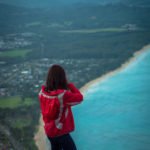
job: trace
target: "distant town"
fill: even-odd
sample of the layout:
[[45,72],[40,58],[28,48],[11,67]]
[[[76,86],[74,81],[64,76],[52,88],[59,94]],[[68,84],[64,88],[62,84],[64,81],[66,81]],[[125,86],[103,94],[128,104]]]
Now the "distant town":
[[[65,69],[67,73],[68,77],[68,81],[75,82],[78,87],[79,87],[91,79],[92,76],[98,76],[99,73],[100,75],[100,70],[98,70],[98,69],[101,63],[102,65],[102,60],[97,60],[93,59],[89,60],[71,59],[61,59],[63,60],[58,59],[54,59],[42,58],[44,59],[34,60],[29,62],[25,62],[21,64],[17,64],[11,65],[7,67],[1,67],[0,72],[1,70],[1,76],[0,80],[1,84],[0,89],[0,96],[3,97],[19,95],[29,96],[30,97],[34,92],[34,94],[38,93],[40,86],[45,83],[47,73],[49,68],[52,64],[58,64],[62,65]],[[31,95],[27,94],[31,93]]]
[[27,39],[32,38],[34,38],[32,37],[36,34],[29,32],[28,33],[14,34],[9,34],[2,37],[0,35],[0,50],[8,50],[18,48],[22,48],[28,46],[29,46],[33,43]]
[[[4,61],[0,61],[0,69],[1,73],[0,82],[1,82],[0,89],[0,97],[6,97],[18,95],[24,97],[28,96],[29,97],[32,95],[37,94],[39,90],[41,85],[44,84],[46,77],[46,73],[48,72],[48,68],[53,64],[59,64],[63,66],[67,71],[69,81],[75,82],[78,87],[80,87],[93,78],[93,79],[98,76],[99,76],[103,73],[106,73],[108,69],[107,66],[115,61],[115,59],[109,59],[109,62],[103,59],[61,59],[39,58],[41,59],[36,59],[32,60],[24,61],[23,62],[5,66],[6,62]],[[25,33],[8,34],[2,37],[0,37],[0,53],[1,55],[6,52],[8,51],[12,51],[18,50],[17,49],[21,51],[23,49],[27,50],[32,49],[34,43],[38,41],[34,40],[42,35],[38,35],[32,32],[23,32]],[[134,24],[126,24],[122,26],[121,25],[121,29],[124,29],[132,31],[133,30],[138,30],[138,27]],[[41,46],[41,51],[44,51],[44,46]],[[106,66],[105,68],[105,64],[107,64]]]
[[[0,38],[0,50],[8,50],[18,48],[22,48],[27,47],[32,45],[35,37],[39,37],[42,35],[38,35],[32,32],[23,32],[25,33],[16,34],[18,33],[14,34],[8,34],[2,37],[1,35]],[[126,24],[122,25],[119,29],[118,27],[119,30],[132,31],[140,30],[140,28],[135,24]],[[100,33],[103,30],[107,30],[105,31],[110,30],[109,28],[107,29],[108,28],[104,29],[99,29]],[[63,31],[63,30],[59,32],[72,32],[77,30]],[[113,28],[111,28],[112,31]],[[98,33],[98,28],[97,31]],[[78,29],[77,31],[79,31]],[[84,31],[83,29],[82,31]]]

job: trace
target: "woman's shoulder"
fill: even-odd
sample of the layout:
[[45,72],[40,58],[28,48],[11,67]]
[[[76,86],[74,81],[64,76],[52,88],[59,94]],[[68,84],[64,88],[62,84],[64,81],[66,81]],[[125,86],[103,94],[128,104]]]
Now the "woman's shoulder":
[[62,93],[63,93],[66,94],[64,93],[68,94],[68,90],[66,89],[62,89],[60,88],[56,90],[48,91],[47,92],[46,87],[47,86],[43,85],[41,87],[41,92],[45,93],[46,94],[54,96],[54,95],[58,95]]

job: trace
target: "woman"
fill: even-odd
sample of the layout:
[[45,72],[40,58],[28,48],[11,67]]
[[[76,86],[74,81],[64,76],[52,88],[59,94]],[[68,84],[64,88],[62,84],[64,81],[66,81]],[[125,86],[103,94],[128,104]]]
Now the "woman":
[[74,129],[74,121],[71,106],[79,104],[83,99],[83,97],[79,90],[75,87],[73,83],[67,83],[66,75],[64,69],[59,65],[54,65],[49,69],[45,86],[43,85],[41,90],[39,94],[40,105],[44,123],[45,124],[44,126],[45,132],[47,136],[51,143],[52,150],[76,150],[76,146],[75,146],[74,142],[69,133],[73,131]]

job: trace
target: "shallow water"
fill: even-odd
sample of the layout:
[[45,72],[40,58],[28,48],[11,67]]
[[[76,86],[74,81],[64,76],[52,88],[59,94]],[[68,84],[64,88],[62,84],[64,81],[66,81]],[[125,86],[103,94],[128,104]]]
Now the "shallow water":
[[72,134],[72,135],[79,150],[117,150],[150,150],[150,48],[148,51],[144,52],[125,68],[119,72],[108,78],[99,83],[96,83],[89,87],[84,93],[84,102],[80,105],[73,108],[75,118],[76,130]]

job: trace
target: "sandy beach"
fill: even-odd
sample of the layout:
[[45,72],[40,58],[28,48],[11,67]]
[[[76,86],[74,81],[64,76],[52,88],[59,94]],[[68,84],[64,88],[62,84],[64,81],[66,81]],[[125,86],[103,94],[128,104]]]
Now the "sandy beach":
[[83,94],[84,92],[85,91],[89,88],[94,84],[99,83],[104,80],[110,77],[118,72],[119,72],[124,69],[132,62],[136,60],[138,56],[144,52],[148,51],[150,49],[150,45],[147,45],[145,46],[141,49],[133,54],[133,57],[130,58],[124,63],[119,67],[116,69],[112,71],[110,71],[103,75],[93,80],[92,80],[86,84],[82,87],[81,86],[80,90]]
[[35,134],[34,139],[35,142],[37,147],[38,147],[39,150],[47,150],[46,140],[45,131],[44,133],[43,123],[42,116],[40,116],[38,128],[37,126],[38,130],[39,131]]
[[[132,62],[136,60],[139,55],[140,57],[140,54],[149,50],[150,49],[150,45],[148,45],[144,46],[144,47],[133,54],[133,57],[130,58],[124,63],[119,67],[113,71],[111,71],[91,81],[86,84],[79,90],[83,93],[94,84],[99,83],[104,80],[110,77],[118,72],[119,72],[124,69]],[[39,150],[50,150],[50,147],[48,145],[44,131],[43,126],[42,116],[41,118],[40,116],[39,122],[38,129],[37,133],[35,133],[34,139],[37,146]]]

